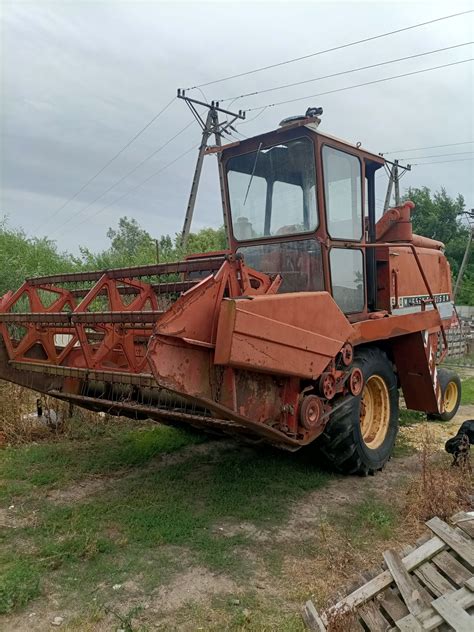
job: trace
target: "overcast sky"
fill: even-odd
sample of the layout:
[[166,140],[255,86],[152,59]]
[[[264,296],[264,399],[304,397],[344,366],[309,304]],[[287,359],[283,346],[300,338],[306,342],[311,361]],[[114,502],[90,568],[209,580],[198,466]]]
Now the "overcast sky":
[[[0,216],[7,215],[11,226],[23,227],[28,234],[55,238],[62,249],[76,251],[79,244],[95,249],[107,246],[106,231],[124,215],[134,217],[154,236],[181,230],[196,156],[194,150],[120,200],[114,201],[200,141],[200,130],[195,122],[158,154],[86,210],[87,205],[193,119],[183,101],[176,101],[127,150],[58,213],[58,209],[175,95],[177,87],[191,86],[471,8],[473,2],[242,2],[159,2],[85,1],[30,2],[1,0],[1,183]],[[303,113],[309,105],[324,107],[322,130],[379,152],[474,141],[473,62],[270,108],[252,121],[258,111],[248,114],[249,121],[238,128],[248,136],[272,129],[286,116]],[[206,99],[221,99],[474,40],[474,13],[204,88]],[[398,154],[400,158],[444,164],[418,166],[402,180],[403,189],[409,186],[445,187],[450,194],[463,193],[468,207],[474,207],[474,143]],[[474,57],[471,45],[453,50],[235,101],[232,108],[251,108]],[[209,156],[206,160],[193,228],[222,223],[215,157]],[[376,198],[384,199],[386,177],[380,176]]]

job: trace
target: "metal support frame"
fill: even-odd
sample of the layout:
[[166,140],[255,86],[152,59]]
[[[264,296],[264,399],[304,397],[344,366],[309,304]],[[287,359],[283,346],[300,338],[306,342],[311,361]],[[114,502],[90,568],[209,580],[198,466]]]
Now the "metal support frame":
[[[385,162],[391,165],[389,176],[389,180],[385,199],[383,212],[385,213],[390,207],[390,203],[392,195],[393,187],[395,190],[395,206],[398,207],[401,201],[400,196],[400,188],[399,184],[401,178],[407,171],[411,171],[411,165],[403,166],[399,164],[399,160],[397,158],[392,162],[386,159]],[[403,170],[401,175],[399,169]]]
[[[184,90],[178,89],[177,97],[185,101],[202,130],[202,139],[199,148],[198,156],[192,182],[185,218],[181,235],[181,245],[185,248],[190,231],[204,159],[209,138],[214,135],[216,145],[220,147],[222,143],[222,134],[231,129],[234,122],[238,119],[245,119],[245,113],[241,110],[236,113],[219,107],[219,102],[214,102],[208,103],[187,97]],[[196,109],[198,105],[208,108],[208,112],[205,121]],[[219,112],[228,115],[229,119],[220,123],[218,117]],[[224,224],[227,234],[227,220],[225,212],[223,212]],[[219,174],[221,189],[223,188],[222,175],[219,169]]]

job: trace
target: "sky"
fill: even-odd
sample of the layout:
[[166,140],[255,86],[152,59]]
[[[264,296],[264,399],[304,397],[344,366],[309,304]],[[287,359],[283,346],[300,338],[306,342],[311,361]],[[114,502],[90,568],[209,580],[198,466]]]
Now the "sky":
[[[0,218],[6,216],[11,227],[22,227],[29,236],[54,238],[60,249],[77,253],[80,245],[96,250],[108,247],[107,228],[116,226],[121,216],[134,217],[154,237],[178,232],[182,226],[201,132],[183,101],[176,100],[124,151],[87,186],[83,186],[97,172],[176,95],[176,89],[194,86],[472,8],[472,2],[337,2],[245,2],[163,2],[78,0],[44,1],[0,0],[1,143],[0,148]],[[275,128],[283,117],[304,113],[309,106],[323,106],[321,130],[378,152],[393,152],[388,157],[421,164],[403,177],[401,188],[426,186],[434,190],[444,186],[450,195],[463,194],[468,208],[474,207],[474,155],[473,61],[380,83],[319,96],[320,93],[474,57],[472,44],[409,60],[222,103],[236,109],[249,109],[302,97],[301,101],[252,111],[237,129],[248,137]],[[474,41],[474,12],[380,39],[211,85],[187,93],[199,99],[219,100],[468,42]],[[215,156],[206,156],[192,229],[223,224]],[[383,173],[377,179],[376,199],[384,199],[387,179]],[[124,179],[125,175],[166,143],[161,150]],[[406,152],[436,145],[450,146]]]

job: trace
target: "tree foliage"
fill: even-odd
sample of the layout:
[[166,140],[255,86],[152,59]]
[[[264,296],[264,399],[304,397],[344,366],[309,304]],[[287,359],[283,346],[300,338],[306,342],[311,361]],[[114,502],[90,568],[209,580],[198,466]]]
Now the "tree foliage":
[[[433,194],[427,187],[408,189],[405,198],[413,201],[416,205],[412,216],[414,232],[443,242],[446,247],[445,253],[450,263],[453,276],[456,280],[469,238],[469,227],[462,221],[465,211],[465,202],[463,196],[459,195],[455,198],[451,198],[443,188]],[[474,304],[474,260],[472,256],[463,276],[461,290],[457,298],[457,304]]]
[[[0,221],[0,297],[8,290],[18,288],[26,277],[44,274],[89,269],[105,269],[154,263],[158,258],[160,262],[176,261],[191,253],[205,252],[226,249],[227,243],[224,227],[217,229],[205,228],[189,235],[186,248],[182,248],[180,236],[163,235],[156,240],[132,218],[121,217],[116,228],[109,228],[107,236],[111,244],[102,251],[94,252],[85,247],[81,247],[79,257],[60,251],[55,242],[47,239],[28,238],[23,230],[8,228],[6,220]],[[413,215],[413,226],[416,233],[442,241],[446,244],[446,254],[450,262],[454,279],[458,274],[470,231],[462,221],[465,205],[462,195],[452,198],[443,189],[433,194],[427,187],[409,189],[405,197],[414,201],[416,205]],[[462,288],[457,303],[474,305],[474,261],[472,256],[463,276]]]
[[59,272],[71,271],[76,268],[76,264],[71,256],[67,253],[59,252],[54,241],[43,238],[28,238],[22,229],[12,229],[7,226],[6,218],[0,221],[0,297],[8,290],[15,290],[22,284],[26,277]]

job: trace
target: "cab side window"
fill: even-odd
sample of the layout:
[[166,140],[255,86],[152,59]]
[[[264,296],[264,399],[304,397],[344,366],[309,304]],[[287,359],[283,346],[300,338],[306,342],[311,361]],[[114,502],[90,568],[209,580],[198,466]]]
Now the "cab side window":
[[347,153],[325,146],[322,151],[323,161],[325,197],[328,231],[332,239],[344,239],[357,241],[361,240],[363,234],[362,215],[361,170],[361,164],[358,158]]

